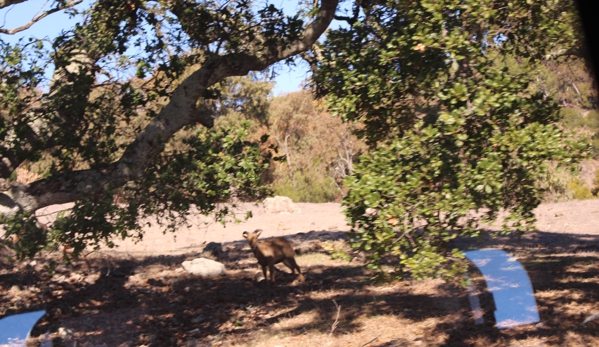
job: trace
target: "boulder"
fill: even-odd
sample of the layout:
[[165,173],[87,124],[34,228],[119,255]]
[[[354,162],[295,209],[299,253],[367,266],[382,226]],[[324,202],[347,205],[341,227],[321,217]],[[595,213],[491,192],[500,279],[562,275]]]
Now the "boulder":
[[197,258],[190,261],[186,261],[182,263],[183,268],[187,271],[193,274],[198,275],[204,278],[214,277],[226,274],[225,267],[222,263],[210,259],[204,258]]
[[271,198],[267,198],[263,201],[267,212],[274,213],[299,213],[300,209],[296,207],[292,200],[288,197],[282,196],[276,196]]
[[223,251],[222,244],[220,243],[215,242],[211,242],[206,245],[202,251],[202,256],[207,257],[214,257],[218,258],[221,254]]

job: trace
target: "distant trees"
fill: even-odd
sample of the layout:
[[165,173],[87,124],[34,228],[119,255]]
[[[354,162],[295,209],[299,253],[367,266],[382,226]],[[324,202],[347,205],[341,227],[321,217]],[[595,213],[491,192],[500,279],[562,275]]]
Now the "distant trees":
[[269,109],[268,125],[271,137],[275,139],[281,154],[285,155],[284,162],[277,164],[273,185],[274,193],[291,197],[296,201],[319,202],[339,200],[344,193],[343,179],[353,171],[353,166],[362,152],[366,149],[363,143],[351,132],[352,126],[344,123],[337,117],[331,117],[308,91],[302,91],[274,98]]

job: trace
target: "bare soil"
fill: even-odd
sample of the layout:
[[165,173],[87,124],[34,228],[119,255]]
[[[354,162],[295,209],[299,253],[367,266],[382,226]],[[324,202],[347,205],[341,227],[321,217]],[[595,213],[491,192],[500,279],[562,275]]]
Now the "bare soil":
[[[48,311],[32,332],[31,347],[50,340],[54,346],[271,346],[481,346],[599,346],[599,319],[582,325],[585,318],[599,311],[599,199],[565,203],[542,205],[536,210],[538,231],[529,233],[521,237],[485,238],[481,241],[461,240],[455,244],[463,249],[486,248],[491,247],[505,250],[519,259],[529,274],[542,322],[499,331],[495,325],[492,299],[486,290],[484,281],[473,269],[472,276],[482,296],[485,324],[475,326],[466,292],[463,288],[437,280],[397,282],[383,285],[374,284],[360,259],[349,262],[330,259],[332,249],[343,247],[343,232],[349,230],[338,204],[296,204],[302,211],[292,214],[270,214],[260,206],[243,205],[255,215],[249,221],[224,227],[201,217],[194,219],[190,227],[181,229],[176,235],[164,234],[155,226],[148,228],[142,243],[120,242],[118,249],[104,249],[70,265],[59,265],[52,274],[43,269],[58,254],[46,254],[34,261],[13,263],[0,258],[0,316],[43,309]],[[283,266],[277,275],[277,285],[273,287],[254,279],[261,271],[241,235],[244,230],[264,229],[263,237],[286,236],[298,250],[297,262],[307,276],[306,284],[294,285],[291,273]],[[187,273],[180,267],[183,261],[202,256],[201,251],[208,242],[221,242],[224,250],[214,258],[227,266],[227,276],[211,279],[202,279]],[[49,209],[45,218],[52,218],[53,210]]]

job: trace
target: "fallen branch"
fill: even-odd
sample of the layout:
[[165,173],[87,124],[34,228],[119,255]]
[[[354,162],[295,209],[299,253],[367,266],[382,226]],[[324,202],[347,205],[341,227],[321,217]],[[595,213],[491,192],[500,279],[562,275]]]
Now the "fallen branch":
[[377,335],[376,337],[362,345],[361,347],[364,347],[378,339],[381,335],[381,334]]
[[586,318],[581,325],[583,325],[589,322],[598,318],[599,318],[599,312],[596,313]]
[[332,326],[331,331],[329,335],[332,336],[333,333],[337,326],[339,321],[340,311],[340,307],[334,299],[333,302],[335,305],[337,309],[336,319],[335,320]]

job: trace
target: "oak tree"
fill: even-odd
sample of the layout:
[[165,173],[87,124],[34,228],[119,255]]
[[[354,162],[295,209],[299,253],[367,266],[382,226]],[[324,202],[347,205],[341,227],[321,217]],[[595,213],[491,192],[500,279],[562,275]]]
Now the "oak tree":
[[[563,132],[557,124],[559,117],[557,104],[551,96],[543,93],[532,83],[536,66],[546,60],[586,55],[572,1],[540,0],[481,1],[477,0],[425,0],[414,2],[382,0],[371,2],[356,2],[350,15],[339,17],[352,25],[329,32],[325,42],[307,56],[314,70],[314,87],[320,95],[327,98],[330,111],[349,122],[361,124],[358,132],[371,146],[370,154],[362,156],[354,172],[345,182],[349,191],[343,202],[352,229],[350,233],[353,248],[367,253],[370,265],[383,277],[451,277],[464,271],[463,255],[450,244],[457,236],[478,237],[486,227],[499,220],[501,231],[519,233],[534,229],[534,208],[539,205],[542,192],[537,183],[550,160],[568,164],[586,157],[588,148]],[[515,58],[520,65],[519,72],[497,63],[508,57]],[[500,212],[505,212],[505,218],[499,219]]]
[[[54,12],[63,10],[82,20],[52,40],[32,37],[12,44],[0,39],[0,174],[5,181],[0,201],[5,243],[13,233],[13,245],[20,256],[32,256],[48,243],[71,244],[77,255],[87,245],[111,244],[113,237],[142,236],[140,221],[143,216],[156,215],[165,218],[166,227],[174,230],[195,205],[200,213],[213,213],[223,218],[231,211],[219,204],[232,198],[259,198],[265,194],[258,177],[269,159],[258,144],[246,141],[247,127],[239,126],[207,132],[200,130],[186,141],[187,151],[167,150],[168,141],[183,128],[199,125],[208,128],[214,127],[214,117],[226,103],[219,100],[220,91],[228,78],[262,71],[309,49],[327,28],[334,15],[339,0],[324,0],[291,17],[273,5],[241,0],[222,1],[216,0],[97,0],[85,11],[76,6],[82,1],[54,0],[50,8],[22,27],[1,30],[1,36],[23,31]],[[47,205],[73,203],[73,207],[47,229],[35,221],[35,212]],[[29,183],[9,183],[16,168],[41,162],[45,162],[43,178]],[[28,0],[0,1],[0,8],[22,3]],[[127,205],[115,203],[114,194],[124,195]]]

